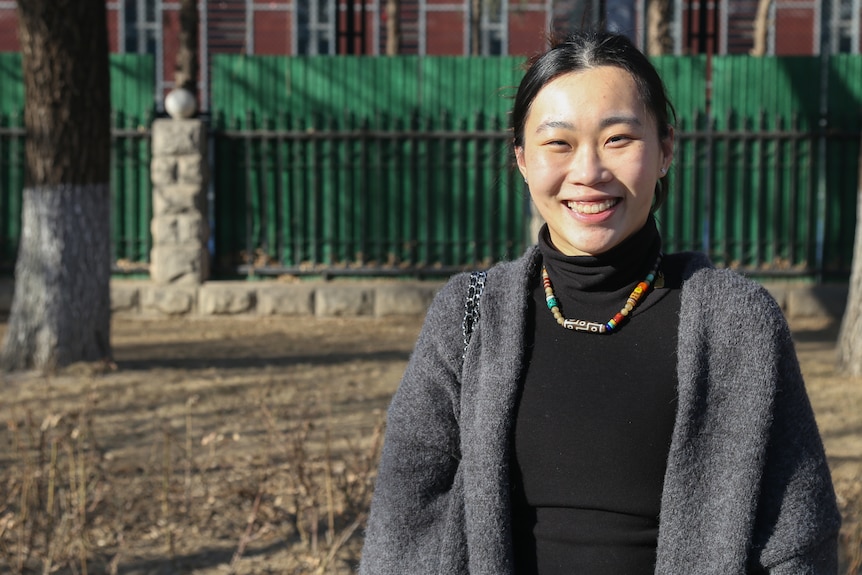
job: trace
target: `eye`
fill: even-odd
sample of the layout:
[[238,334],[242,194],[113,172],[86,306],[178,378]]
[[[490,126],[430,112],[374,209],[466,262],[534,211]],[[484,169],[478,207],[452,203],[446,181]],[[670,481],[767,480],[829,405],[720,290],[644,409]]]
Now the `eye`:
[[553,149],[569,149],[569,144],[567,141],[559,139],[552,139],[545,142],[545,146],[547,146]]
[[619,134],[618,135],[614,135],[609,138],[607,142],[611,146],[624,144],[633,139],[629,135]]

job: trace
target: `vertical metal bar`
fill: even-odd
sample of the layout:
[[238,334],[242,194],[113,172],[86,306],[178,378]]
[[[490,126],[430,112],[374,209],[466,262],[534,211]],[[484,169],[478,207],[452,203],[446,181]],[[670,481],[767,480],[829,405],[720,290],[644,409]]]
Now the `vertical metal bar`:
[[[819,108],[817,178],[817,203],[816,246],[815,265],[818,282],[822,282],[824,268],[826,209],[826,149],[827,145],[826,132],[829,128],[828,121],[828,96],[830,59],[828,21],[828,7],[826,15],[821,12],[821,19],[820,56],[821,60],[820,73],[820,104]],[[828,6],[828,2],[823,2],[824,8]]]
[[370,172],[369,155],[369,123],[367,118],[362,120],[362,126],[359,143],[360,147],[359,156],[361,172],[360,181],[359,197],[355,199],[359,204],[362,211],[360,219],[359,240],[359,253],[358,264],[363,265],[367,262],[369,246],[368,239],[368,231],[369,227],[368,214],[376,208],[370,203],[370,187],[368,177]]
[[814,1],[814,15],[813,24],[814,28],[813,32],[813,45],[812,47],[813,55],[821,55],[822,51],[823,23],[824,20],[822,7],[823,1]]
[[764,245],[767,235],[764,229],[764,221],[766,214],[766,172],[766,150],[767,142],[764,133],[766,129],[765,120],[765,111],[761,108],[759,113],[756,127],[757,163],[756,175],[757,181],[755,192],[756,203],[754,212],[755,216],[755,254],[754,265],[760,268],[764,263]]
[[[729,14],[729,0],[720,0],[720,8],[719,12],[720,16],[719,34],[720,34],[718,50],[716,51],[721,55],[726,55],[728,51],[728,36]],[[774,6],[775,1],[770,4]]]
[[473,217],[472,225],[473,231],[471,245],[472,250],[471,256],[472,260],[471,264],[475,266],[481,260],[480,253],[480,246],[483,238],[481,215],[484,204],[482,200],[485,189],[482,180],[482,169],[481,154],[483,143],[481,131],[484,126],[481,122],[481,114],[477,111],[474,116],[472,141],[472,153],[473,173],[471,209]]
[[852,54],[860,54],[860,26],[862,26],[862,5],[862,0],[852,0],[851,12],[851,46],[850,50]]
[[842,34],[841,25],[842,23],[840,19],[841,13],[841,0],[831,0],[829,26],[830,52],[836,54],[840,52],[840,42]]
[[126,53],[126,29],[125,16],[126,12],[125,7],[125,1],[120,1],[116,3],[117,25],[117,33],[118,41],[117,52],[122,54]]
[[775,55],[776,29],[777,17],[777,2],[770,2],[769,9],[769,19],[767,33],[767,55],[771,56]]
[[322,215],[323,257],[326,264],[331,265],[337,260],[337,250],[339,237],[337,221],[340,208],[338,189],[335,184],[337,160],[334,154],[335,141],[334,126],[334,119],[331,115],[323,121],[323,129],[327,137],[321,138],[320,169],[323,189],[322,196]]
[[724,164],[721,168],[723,175],[723,186],[722,195],[723,199],[722,236],[722,258],[725,263],[732,261],[732,249],[730,240],[732,236],[732,215],[733,211],[732,207],[733,189],[730,176],[733,173],[730,168],[732,155],[731,148],[733,145],[733,141],[729,131],[730,123],[730,115],[728,112],[728,116],[725,126],[726,134],[723,140],[723,160]]
[[798,182],[800,169],[798,159],[798,116],[794,113],[791,118],[790,130],[792,134],[789,139],[789,175],[788,179],[789,187],[788,210],[788,229],[790,234],[792,234],[788,253],[788,259],[791,266],[797,266],[797,244],[799,239],[797,235],[798,199]]
[[[748,200],[747,204],[740,210],[742,218],[739,241],[741,247],[739,255],[740,264],[744,267],[748,266],[752,258],[751,234],[750,230],[753,226],[751,222],[752,217],[757,218],[757,197],[755,192],[753,199],[750,195],[743,196],[741,202]],[[753,154],[754,141],[747,137],[750,133],[750,123],[748,118],[742,117],[742,136],[743,134],[740,173],[744,180],[743,186],[751,186],[751,176],[754,163]]]
[[310,55],[318,55],[317,47],[318,43],[317,40],[319,31],[318,30],[318,2],[327,0],[308,0],[308,39],[309,45],[307,46],[306,53]]
[[[372,46],[371,55],[380,55],[380,0],[373,0],[372,7],[373,14],[372,21]],[[367,0],[360,0],[364,2]]]
[[244,132],[241,138],[244,146],[245,170],[245,220],[246,224],[245,229],[245,245],[246,249],[245,262],[248,270],[247,275],[254,276],[254,262],[252,232],[253,228],[252,174],[253,168],[251,154],[252,139],[251,110],[246,110],[246,119]]
[[146,6],[145,4],[146,0],[137,0],[136,5],[136,30],[137,48],[136,52],[139,54],[143,54],[147,53],[146,44],[146,34],[144,24],[146,21]]
[[339,7],[336,0],[329,0],[327,4],[327,10],[326,14],[327,20],[325,29],[328,35],[327,40],[328,54],[333,55],[338,54],[338,40],[337,23],[339,16]]
[[712,180],[714,172],[713,158],[714,150],[714,138],[713,123],[708,120],[707,124],[705,152],[706,161],[704,166],[703,179],[703,183],[705,202],[703,213],[704,213],[702,236],[702,250],[706,253],[710,253],[711,249],[712,227],[711,223],[714,216],[713,211],[713,182]]
[[283,159],[286,127],[283,120],[284,112],[276,115],[277,120],[275,126],[277,132],[274,141],[275,173],[274,189],[275,197],[275,212],[274,216],[276,232],[276,245],[273,251],[279,265],[285,265],[286,261],[285,253],[287,249],[286,235],[291,228],[288,220],[284,217],[286,209],[289,204],[284,196],[285,192],[284,180],[285,176]]
[[683,2],[686,0],[674,0],[674,54],[678,56],[683,55]]
[[[773,153],[773,176],[772,180],[773,186],[773,201],[771,205],[776,206],[785,206],[784,198],[781,192],[782,188],[781,167],[780,159],[782,155],[783,146],[780,134],[784,131],[784,126],[783,119],[778,115],[775,120],[776,134],[772,139],[771,146]],[[782,209],[772,208],[772,228],[771,255],[773,263],[780,263],[784,244],[781,240],[780,231]]]
[[509,2],[500,2],[500,8],[501,12],[500,15],[500,51],[499,55],[508,55],[509,51]]
[[298,39],[299,33],[299,25],[298,21],[299,17],[298,3],[295,1],[288,5],[288,11],[290,15],[291,28],[291,32],[290,36],[291,40],[291,55],[295,56],[299,54],[299,43]]

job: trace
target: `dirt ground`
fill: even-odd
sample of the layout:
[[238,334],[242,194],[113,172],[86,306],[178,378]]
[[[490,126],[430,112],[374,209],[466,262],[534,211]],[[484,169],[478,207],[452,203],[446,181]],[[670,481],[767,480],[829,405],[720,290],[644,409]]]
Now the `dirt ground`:
[[[164,574],[280,573],[349,573],[355,568],[380,445],[385,407],[398,382],[420,327],[421,318],[354,318],[310,318],[149,320],[114,319],[113,340],[116,366],[75,365],[49,378],[30,373],[1,376],[0,410],[0,572]],[[809,390],[825,442],[845,522],[842,573],[859,573],[862,503],[862,381],[836,377],[832,366],[837,325],[823,319],[792,323]]]

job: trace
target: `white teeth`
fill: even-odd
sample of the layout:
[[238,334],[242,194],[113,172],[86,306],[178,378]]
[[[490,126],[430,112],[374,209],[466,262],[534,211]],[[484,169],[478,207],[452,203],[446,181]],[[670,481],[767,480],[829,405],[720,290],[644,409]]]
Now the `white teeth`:
[[567,205],[573,211],[584,214],[598,214],[611,208],[618,203],[619,199],[615,198],[599,202],[582,203],[568,200]]

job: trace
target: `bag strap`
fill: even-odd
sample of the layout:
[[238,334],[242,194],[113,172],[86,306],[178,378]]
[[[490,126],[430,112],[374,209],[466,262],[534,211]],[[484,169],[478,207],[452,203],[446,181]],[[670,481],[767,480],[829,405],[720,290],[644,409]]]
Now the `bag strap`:
[[487,275],[487,271],[473,271],[470,275],[470,279],[465,304],[465,314],[462,323],[462,331],[464,339],[464,348],[462,358],[466,355],[467,347],[471,338],[474,326],[478,321],[480,316],[479,307],[479,302],[484,288]]

